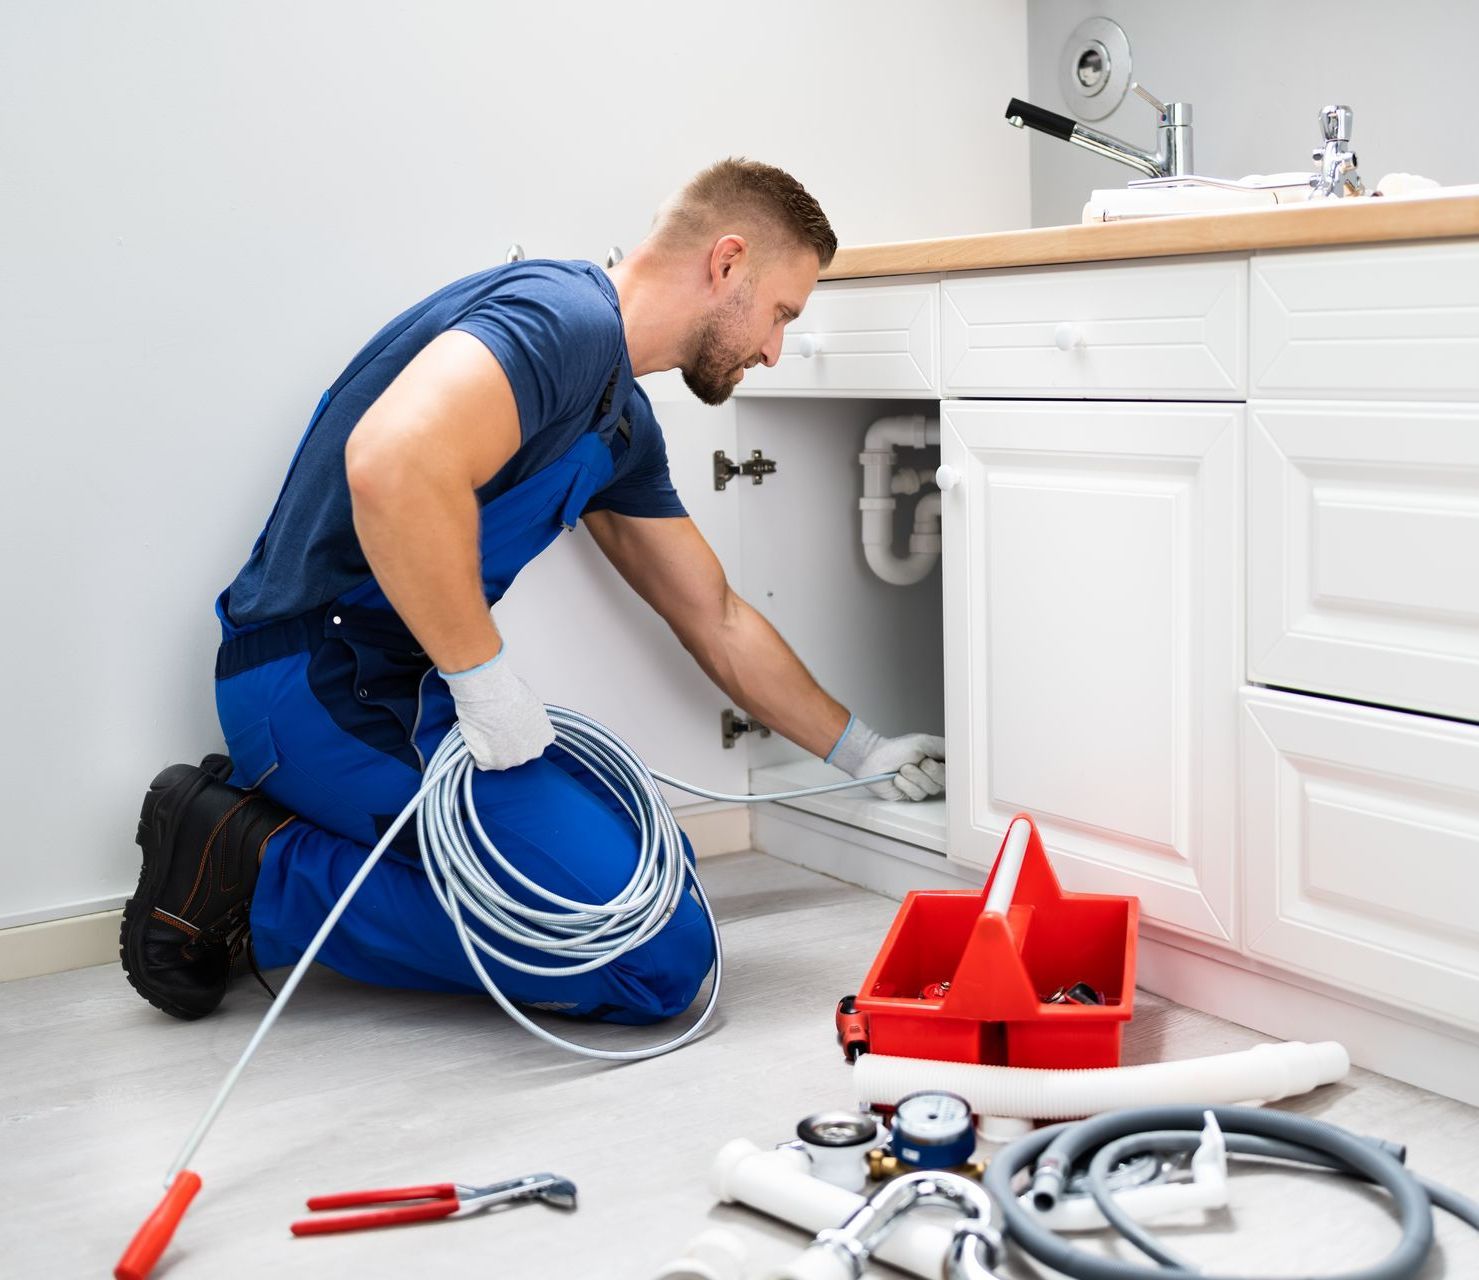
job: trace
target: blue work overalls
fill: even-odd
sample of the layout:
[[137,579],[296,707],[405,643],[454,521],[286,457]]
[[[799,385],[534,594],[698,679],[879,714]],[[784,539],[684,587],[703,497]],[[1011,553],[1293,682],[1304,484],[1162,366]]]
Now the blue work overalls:
[[[371,576],[324,608],[245,630],[230,623],[227,591],[216,602],[223,633],[216,669],[217,708],[239,786],[256,787],[303,818],[272,837],[264,853],[250,913],[253,944],[262,967],[294,962],[379,837],[420,786],[424,765],[457,717],[449,689]],[[637,833],[630,819],[588,771],[556,744],[540,758],[506,771],[478,771],[473,786],[478,815],[497,848],[524,874],[558,894],[604,903],[629,880],[637,855]],[[454,991],[482,990],[420,865],[413,822],[404,829],[357,893],[320,953],[319,960],[351,978],[385,986]],[[507,995],[519,1002],[617,1022],[646,1023],[673,1016],[693,1000],[713,959],[709,930],[696,901],[688,894],[660,935],[604,968],[573,977],[536,977],[484,960]],[[593,425],[558,459],[481,507],[481,573],[487,602],[496,604],[522,567],[577,520],[591,496],[608,482],[629,428],[611,405],[615,374]],[[500,940],[507,953],[537,963],[544,958]],[[329,389],[310,423],[309,432],[336,389]],[[505,889],[528,898],[500,872]]]

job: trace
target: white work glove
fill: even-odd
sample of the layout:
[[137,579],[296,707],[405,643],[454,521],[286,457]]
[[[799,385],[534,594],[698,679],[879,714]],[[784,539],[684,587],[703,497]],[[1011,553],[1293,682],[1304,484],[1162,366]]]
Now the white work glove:
[[945,782],[945,743],[942,737],[923,734],[911,734],[885,739],[854,715],[825,760],[855,777],[892,772],[893,778],[869,785],[869,791],[886,800],[921,800],[943,794]]
[[439,672],[453,695],[462,736],[479,770],[505,770],[537,758],[555,741],[555,733],[544,706],[529,686],[512,671],[505,657],[506,645],[494,658],[465,672],[451,673]]

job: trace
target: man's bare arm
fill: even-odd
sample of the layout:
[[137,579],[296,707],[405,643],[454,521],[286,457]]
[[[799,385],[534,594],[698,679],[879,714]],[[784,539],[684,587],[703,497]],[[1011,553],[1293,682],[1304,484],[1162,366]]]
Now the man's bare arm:
[[731,589],[717,557],[691,519],[630,517],[607,511],[590,512],[583,518],[599,547],[633,589],[660,614],[708,676],[745,711],[806,750],[825,757],[848,724],[849,712],[822,689],[774,627]]
[[403,370],[360,419],[347,441],[345,457],[355,529],[374,574],[393,607],[442,671],[456,672],[481,664],[500,651],[502,643],[487,608],[480,576],[478,490],[508,461],[520,444],[518,411],[509,382],[500,365],[477,338],[458,330],[435,337]]

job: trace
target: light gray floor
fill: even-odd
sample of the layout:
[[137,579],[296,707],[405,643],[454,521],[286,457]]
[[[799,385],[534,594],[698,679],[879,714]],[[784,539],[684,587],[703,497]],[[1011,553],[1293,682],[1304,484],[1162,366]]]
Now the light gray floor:
[[[321,970],[304,985],[195,1161],[205,1186],[156,1274],[164,1280],[257,1275],[389,1277],[450,1274],[515,1280],[590,1277],[643,1280],[704,1226],[722,1222],[744,1237],[756,1278],[795,1252],[804,1237],[739,1208],[715,1206],[705,1178],[714,1152],[736,1135],[767,1145],[788,1138],[800,1115],[849,1102],[848,1071],[833,1042],[832,1009],[838,996],[857,988],[897,904],[756,853],[704,861],[704,876],[722,916],[729,969],[719,1027],[701,1042],[665,1059],[613,1068],[559,1055],[510,1025],[487,1001],[368,990]],[[142,1004],[112,967],[9,983],[0,992],[0,1272],[13,1277],[103,1277],[157,1196],[163,1171],[265,1008],[265,997],[249,983],[234,987],[220,1013],[197,1024],[176,1023]],[[1374,1258],[1397,1238],[1381,1196],[1329,1177],[1253,1172],[1235,1177],[1232,1211],[1166,1233],[1176,1246],[1220,1272],[1334,1274]],[[479,1182],[550,1168],[579,1183],[581,1208],[568,1217],[536,1204],[473,1219],[337,1237],[295,1240],[286,1229],[310,1193],[446,1179]],[[1348,1082],[1292,1104],[1300,1110],[1409,1143],[1411,1167],[1473,1193],[1479,1183],[1479,1111],[1360,1071]],[[1143,995],[1127,1037],[1126,1062],[1188,1057],[1246,1047],[1261,1036]],[[1479,1277],[1479,1237],[1438,1215],[1439,1248],[1424,1277]],[[1014,1263],[1011,1276],[1038,1274]]]

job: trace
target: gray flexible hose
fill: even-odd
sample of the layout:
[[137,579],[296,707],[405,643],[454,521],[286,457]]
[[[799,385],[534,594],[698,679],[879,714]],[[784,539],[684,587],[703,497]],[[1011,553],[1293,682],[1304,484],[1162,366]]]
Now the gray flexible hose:
[[[1129,1156],[1145,1152],[1164,1153],[1195,1151],[1202,1143],[1201,1133],[1162,1130],[1126,1136],[1106,1144],[1094,1153],[1087,1170],[1086,1187],[1109,1225],[1164,1268],[1191,1273],[1198,1269],[1162,1245],[1118,1204],[1108,1183],[1108,1173]],[[1225,1139],[1229,1151],[1233,1150],[1232,1141]]]
[[[1177,1107],[1128,1109],[1040,1130],[1006,1147],[988,1167],[984,1181],[1002,1211],[1006,1236],[1038,1261],[1076,1280],[1157,1280],[1166,1274],[1186,1274],[1196,1269],[1165,1250],[1135,1223],[1125,1235],[1163,1264],[1155,1267],[1092,1255],[1075,1247],[1041,1224],[1036,1214],[1019,1202],[1012,1185],[1017,1173],[1034,1168],[1055,1171],[1041,1194],[1049,1203],[1057,1197],[1051,1183],[1091,1155],[1090,1188],[1098,1187],[1096,1198],[1111,1223],[1120,1229],[1125,1221],[1102,1181],[1113,1161],[1132,1151],[1195,1147],[1209,1109],[1226,1135],[1228,1151],[1318,1164],[1378,1184],[1392,1196],[1401,1222],[1401,1239],[1386,1259],[1337,1280],[1410,1280],[1418,1275],[1432,1246],[1433,1232],[1431,1204],[1438,1204],[1479,1231],[1479,1205],[1457,1193],[1417,1177],[1405,1169],[1387,1145],[1308,1117],[1254,1107]],[[1218,1280],[1246,1280],[1234,1274]]]

